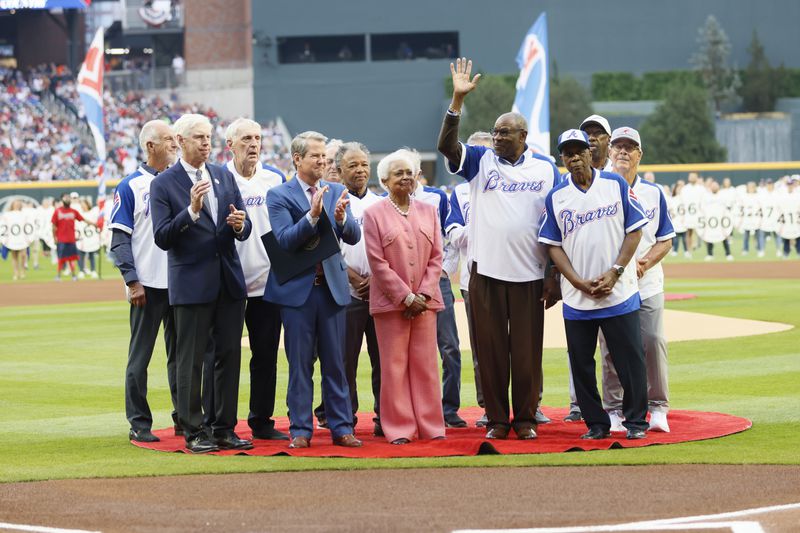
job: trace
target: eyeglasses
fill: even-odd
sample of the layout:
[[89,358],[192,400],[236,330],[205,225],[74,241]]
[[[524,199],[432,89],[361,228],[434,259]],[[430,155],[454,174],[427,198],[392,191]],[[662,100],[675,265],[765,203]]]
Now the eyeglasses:
[[639,146],[635,144],[621,143],[616,143],[611,145],[611,149],[615,151],[619,152],[624,150],[627,153],[632,153],[640,150]]
[[520,128],[493,128],[489,131],[492,137],[506,137],[515,132],[524,131],[524,129]]

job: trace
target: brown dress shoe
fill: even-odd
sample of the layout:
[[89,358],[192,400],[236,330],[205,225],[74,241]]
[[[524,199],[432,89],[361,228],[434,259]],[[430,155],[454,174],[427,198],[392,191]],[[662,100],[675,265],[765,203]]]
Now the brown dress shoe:
[[521,428],[516,431],[517,437],[520,440],[532,440],[537,438],[537,434],[535,430],[531,427],[527,427],[525,428]]
[[359,440],[355,438],[353,434],[348,434],[333,438],[333,444],[338,446],[349,447],[361,447],[363,443]]
[[503,440],[507,439],[508,433],[508,429],[500,427],[496,427],[489,429],[485,436],[486,439],[498,439]]
[[310,448],[310,440],[307,438],[302,436],[298,436],[291,439],[289,446],[289,448],[297,449],[298,448]]

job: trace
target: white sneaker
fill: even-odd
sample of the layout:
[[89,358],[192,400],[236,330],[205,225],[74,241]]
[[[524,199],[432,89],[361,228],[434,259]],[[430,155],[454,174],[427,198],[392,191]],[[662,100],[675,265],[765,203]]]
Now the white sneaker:
[[678,252],[673,250],[670,254],[673,258],[674,257],[678,255]]
[[709,255],[706,255],[704,259],[707,262],[713,261],[713,256]]
[[727,261],[732,261],[734,260],[734,256],[732,255],[727,255],[726,258]]
[[666,433],[670,433],[670,430],[667,419],[667,413],[662,411],[652,411],[650,414],[649,430],[654,431],[658,431]]
[[749,253],[749,251],[745,250],[744,249],[741,253],[742,256],[747,256]]
[[89,276],[94,279],[97,279],[98,277],[98,273],[95,271],[91,271],[90,273],[89,271]]
[[611,424],[610,431],[613,432],[625,432],[626,428],[622,424],[623,417],[620,411],[615,410],[608,412]]
[[687,259],[691,259],[692,257],[692,256],[691,252],[687,251],[684,252],[684,257]]
[[79,271],[77,275],[78,279],[84,279],[85,277],[85,275],[83,271]]
[[783,254],[781,250],[777,250],[779,251],[776,251],[776,257],[780,257],[779,258],[783,256]]
[[758,250],[757,257],[762,258],[766,255],[765,254],[764,251],[759,251]]

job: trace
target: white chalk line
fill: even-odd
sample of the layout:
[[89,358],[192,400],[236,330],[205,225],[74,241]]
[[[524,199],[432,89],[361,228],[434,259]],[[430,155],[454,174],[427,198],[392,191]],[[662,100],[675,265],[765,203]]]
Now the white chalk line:
[[578,533],[582,532],[595,533],[626,531],[643,531],[656,529],[663,530],[712,529],[727,529],[734,533],[763,533],[763,529],[757,521],[741,521],[709,522],[707,521],[737,518],[752,515],[786,511],[800,509],[800,503],[789,504],[770,506],[723,513],[634,522],[628,523],[591,526],[577,526],[534,528],[514,529],[474,529],[456,530],[452,533],[495,533],[499,532],[510,533]]
[[69,529],[40,526],[20,524],[16,524],[0,522],[0,529],[5,530],[24,531],[40,533],[102,533],[98,531],[74,529]]

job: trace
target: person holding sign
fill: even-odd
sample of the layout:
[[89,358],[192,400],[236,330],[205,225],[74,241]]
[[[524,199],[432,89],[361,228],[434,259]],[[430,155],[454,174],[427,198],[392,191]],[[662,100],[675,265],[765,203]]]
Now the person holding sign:
[[734,260],[730,247],[729,238],[733,230],[733,217],[725,202],[725,198],[721,196],[719,183],[714,180],[710,184],[709,190],[702,203],[700,214],[697,219],[696,231],[698,236],[706,243],[707,254],[704,261],[713,261],[714,244],[721,242],[725,252],[726,260],[730,261]]
[[25,257],[25,252],[29,245],[29,239],[24,230],[26,218],[22,208],[23,203],[21,199],[16,199],[11,202],[9,210],[2,214],[2,225],[5,231],[4,232],[2,244],[10,250],[13,268],[13,280],[25,279],[25,269],[24,265]]
[[[328,422],[335,446],[360,447],[363,443],[354,437],[349,387],[344,371],[345,308],[351,301],[346,264],[337,245],[332,253],[299,272],[291,271],[294,261],[277,260],[277,254],[270,254],[271,266],[264,295],[264,300],[280,305],[285,332],[285,345],[289,366],[289,380],[287,394],[290,422],[290,448],[309,448],[313,432],[312,416],[313,388],[312,380],[315,350],[319,356],[322,378],[322,392]],[[296,178],[270,189],[266,199],[272,233],[281,251],[298,255],[314,254],[315,249],[331,238],[353,245],[359,241],[362,233],[349,208],[348,189],[342,185],[321,180],[326,169],[325,150],[326,137],[317,132],[307,131],[296,136],[290,145],[296,173]]]

